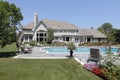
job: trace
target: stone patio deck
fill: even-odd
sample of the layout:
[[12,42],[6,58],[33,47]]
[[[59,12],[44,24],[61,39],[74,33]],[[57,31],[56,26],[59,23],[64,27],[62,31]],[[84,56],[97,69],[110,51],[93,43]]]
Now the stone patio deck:
[[[25,53],[27,54],[23,53],[18,53],[18,55],[13,58],[21,58],[34,59],[64,59],[69,58],[70,53],[69,52],[65,53],[57,53],[59,52],[55,53],[48,53],[42,52],[40,51],[40,47],[35,47],[33,48],[31,53]],[[79,53],[74,53],[74,58],[75,58],[85,64],[86,62],[87,64],[87,60],[89,56],[89,53],[81,52]],[[92,63],[94,62],[90,62],[88,63]]]

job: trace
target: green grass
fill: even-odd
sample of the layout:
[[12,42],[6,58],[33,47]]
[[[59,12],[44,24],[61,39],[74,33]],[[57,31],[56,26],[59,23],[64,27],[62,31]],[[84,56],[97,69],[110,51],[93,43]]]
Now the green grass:
[[16,46],[16,43],[11,43],[13,44],[8,44],[4,47],[2,49],[0,46],[0,52],[16,52],[18,50]]
[[93,74],[89,72],[83,68],[82,67],[82,66],[78,64],[75,60],[71,59],[55,60],[51,60],[47,59],[43,60],[37,59],[19,59],[5,58],[1,58],[0,61],[0,80],[103,80]]

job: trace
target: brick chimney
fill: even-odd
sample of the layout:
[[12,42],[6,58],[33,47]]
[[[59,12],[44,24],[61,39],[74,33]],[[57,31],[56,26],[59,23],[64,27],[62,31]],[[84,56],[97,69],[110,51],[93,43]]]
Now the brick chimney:
[[36,12],[34,14],[34,28],[38,23],[38,16]]

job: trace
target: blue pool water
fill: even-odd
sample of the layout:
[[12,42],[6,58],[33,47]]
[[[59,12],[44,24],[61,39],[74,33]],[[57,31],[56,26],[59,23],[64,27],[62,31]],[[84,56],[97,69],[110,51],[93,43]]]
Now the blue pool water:
[[[48,47],[50,48],[45,48],[45,50],[46,50],[50,53],[61,53],[59,52],[63,53],[68,52],[70,51],[66,48],[68,47]],[[77,53],[82,52],[90,52],[90,47],[78,47],[73,51]],[[100,48],[100,53],[106,53],[108,50],[108,48],[104,47],[100,47],[99,50]],[[118,52],[118,48],[111,48],[111,50],[113,53]]]

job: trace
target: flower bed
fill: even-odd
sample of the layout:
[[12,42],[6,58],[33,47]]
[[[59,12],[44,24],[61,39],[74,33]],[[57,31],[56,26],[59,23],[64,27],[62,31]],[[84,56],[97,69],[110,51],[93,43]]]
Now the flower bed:
[[96,75],[106,80],[108,79],[103,75],[101,68],[100,69],[98,64],[92,64],[94,63],[90,64],[84,64],[83,67]]
[[96,75],[104,79],[105,80],[120,80],[120,75],[119,77],[120,73],[120,66],[118,62],[120,61],[118,56],[110,55],[103,57],[103,62],[102,60],[101,64],[97,65],[99,64],[92,64],[94,63],[90,64],[84,64],[83,67],[88,70],[95,74]]
[[90,64],[84,64],[83,67],[90,71],[92,71],[93,68],[97,68],[98,66],[98,64],[92,64],[94,63]]

